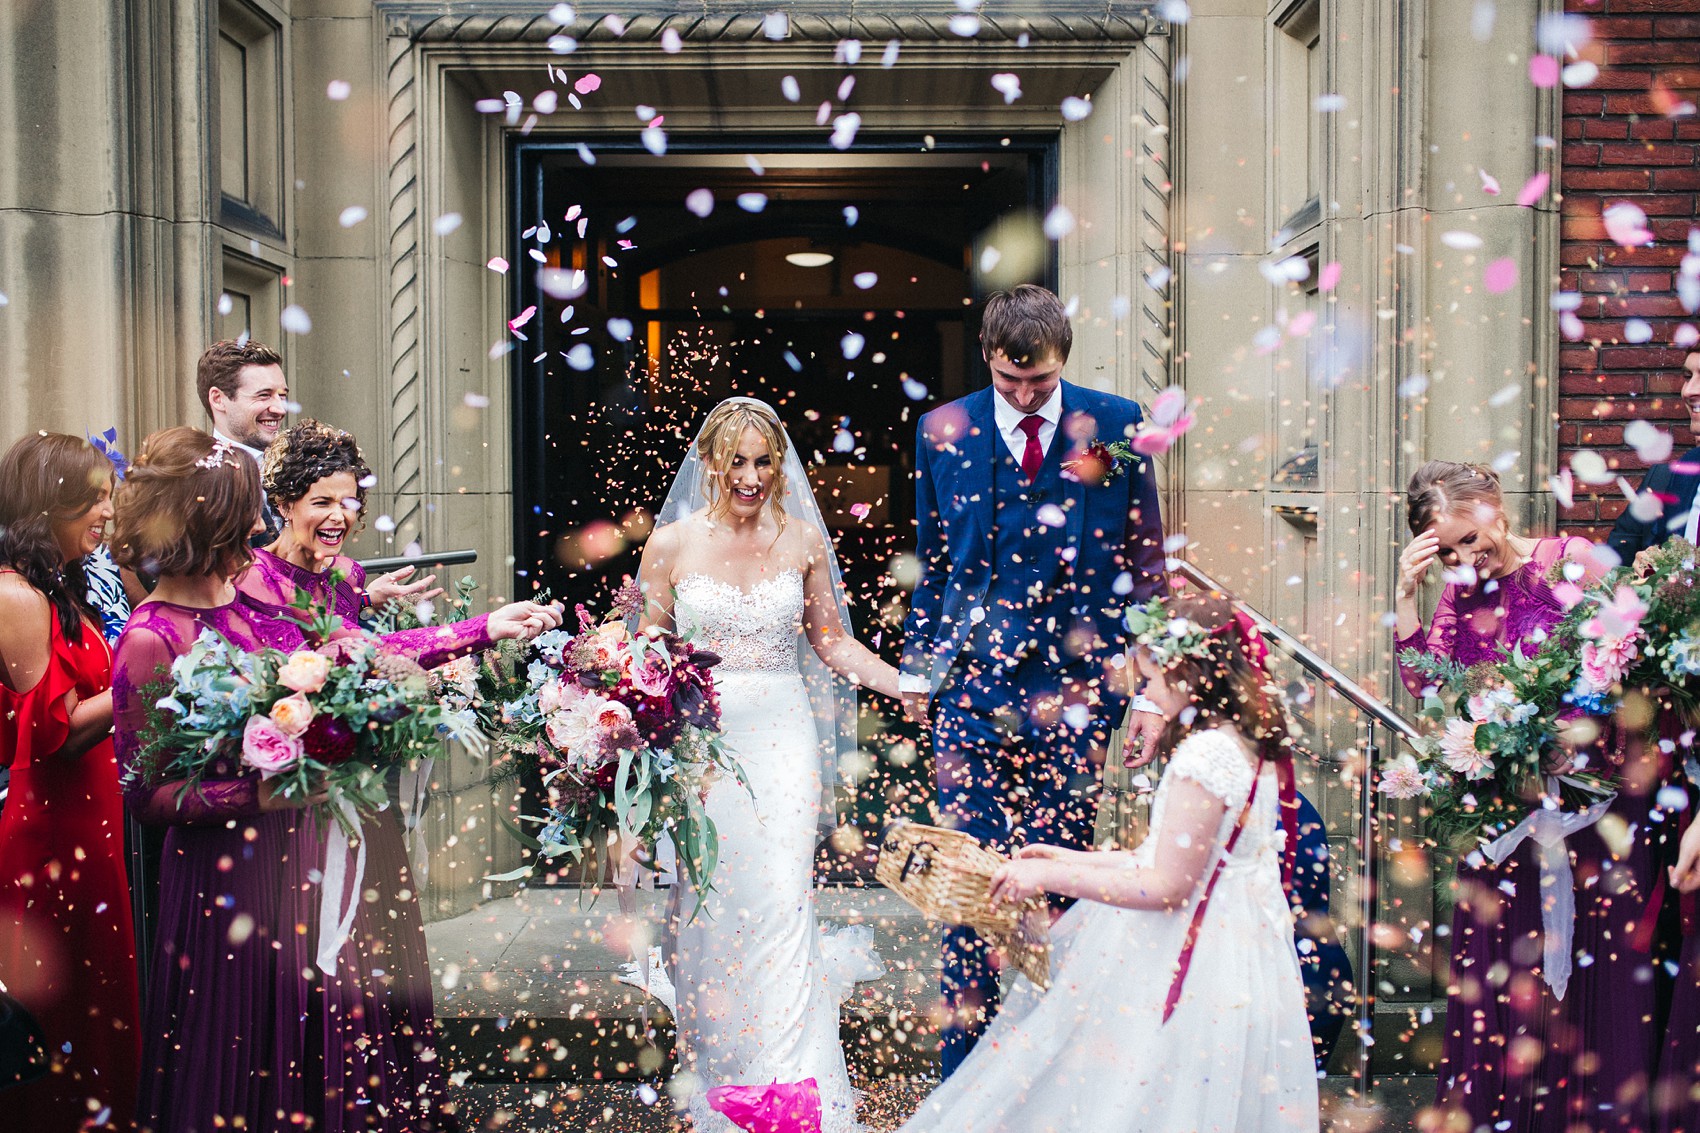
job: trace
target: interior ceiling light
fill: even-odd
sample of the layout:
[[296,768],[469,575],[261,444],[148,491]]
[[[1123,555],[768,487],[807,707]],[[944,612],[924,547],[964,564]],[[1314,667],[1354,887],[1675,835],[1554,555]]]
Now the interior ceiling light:
[[787,262],[798,267],[809,268],[823,267],[833,262],[834,256],[829,253],[806,251],[789,253],[784,257]]

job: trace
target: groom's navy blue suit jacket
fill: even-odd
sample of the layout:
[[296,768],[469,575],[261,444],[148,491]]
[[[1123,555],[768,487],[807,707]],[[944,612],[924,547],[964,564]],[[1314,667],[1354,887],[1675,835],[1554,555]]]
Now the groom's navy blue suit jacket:
[[1681,534],[1689,512],[1695,505],[1697,488],[1700,484],[1700,448],[1692,448],[1674,462],[1654,465],[1646,472],[1641,491],[1658,493],[1664,504],[1662,514],[1651,520],[1638,520],[1627,510],[1620,515],[1609,537],[1608,543],[1626,563],[1642,550],[1662,544],[1673,534]]
[[[918,549],[922,570],[906,622],[902,672],[927,676],[935,693],[963,648],[977,609],[983,612],[997,565],[991,560],[995,529],[994,468],[1006,447],[996,427],[990,387],[927,413],[919,422],[916,458]],[[1066,588],[1073,625],[1056,629],[1059,639],[1071,629],[1090,628],[1095,653],[1121,649],[1126,637],[1121,615],[1127,605],[1157,594],[1164,574],[1163,537],[1151,460],[1140,457],[1119,476],[1093,485],[1069,478],[1059,501],[1065,521],[1057,532],[1065,567],[1060,585]],[[1078,454],[1096,440],[1108,443],[1131,438],[1142,414],[1135,401],[1064,382],[1062,388],[1062,416],[1051,445],[1064,445],[1064,460]]]

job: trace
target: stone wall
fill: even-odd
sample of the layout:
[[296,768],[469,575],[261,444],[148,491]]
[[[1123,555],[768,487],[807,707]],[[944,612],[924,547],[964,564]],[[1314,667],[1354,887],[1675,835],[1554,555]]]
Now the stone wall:
[[[1561,289],[1581,295],[1582,336],[1560,348],[1558,437],[1562,462],[1582,448],[1599,452],[1634,485],[1646,465],[1624,441],[1624,427],[1639,418],[1676,431],[1678,453],[1687,442],[1687,415],[1677,398],[1685,349],[1671,346],[1677,326],[1695,317],[1681,309],[1672,277],[1685,252],[1691,229],[1700,221],[1700,123],[1692,108],[1700,96],[1700,0],[1567,0],[1566,10],[1590,16],[1595,40],[1582,53],[1601,68],[1597,82],[1563,93],[1563,233]],[[1561,511],[1561,525],[1572,533],[1603,537],[1627,503],[1616,484],[1578,491],[1574,506]],[[1655,244],[1626,250],[1606,238],[1602,210],[1621,200],[1644,209]],[[1636,343],[1628,325],[1632,318],[1648,323],[1650,339]],[[1685,101],[1691,105],[1686,115],[1671,115]]]

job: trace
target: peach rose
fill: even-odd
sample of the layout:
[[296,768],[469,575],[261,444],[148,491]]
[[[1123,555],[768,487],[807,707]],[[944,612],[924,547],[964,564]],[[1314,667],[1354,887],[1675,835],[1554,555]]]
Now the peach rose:
[[313,707],[303,694],[296,693],[274,702],[269,714],[272,721],[286,736],[299,737],[304,733],[315,715]]
[[280,667],[277,678],[280,683],[298,693],[311,693],[319,691],[327,681],[330,669],[330,659],[318,653],[299,649],[290,655],[284,665]]

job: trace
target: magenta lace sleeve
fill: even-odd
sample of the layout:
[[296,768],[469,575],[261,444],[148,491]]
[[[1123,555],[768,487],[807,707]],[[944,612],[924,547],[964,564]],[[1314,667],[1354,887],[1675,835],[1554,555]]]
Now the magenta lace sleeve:
[[251,777],[203,782],[199,791],[189,792],[179,801],[180,782],[136,782],[129,773],[141,750],[141,738],[153,709],[144,690],[159,679],[176,655],[166,641],[149,630],[133,628],[121,637],[113,662],[112,683],[115,751],[120,768],[125,772],[125,803],[140,821],[154,824],[211,825],[259,813],[258,780]]
[[379,638],[380,648],[386,653],[407,657],[427,669],[434,668],[457,658],[491,648],[496,642],[489,635],[487,614],[446,625],[394,632]]
[[[1458,623],[1455,606],[1456,586],[1448,584],[1443,590],[1430,624],[1426,630],[1420,625],[1413,633],[1397,642],[1396,651],[1401,652],[1409,648],[1444,658],[1452,658]],[[1400,663],[1399,668],[1401,680],[1412,694],[1420,697],[1425,686],[1431,683],[1420,673]]]

